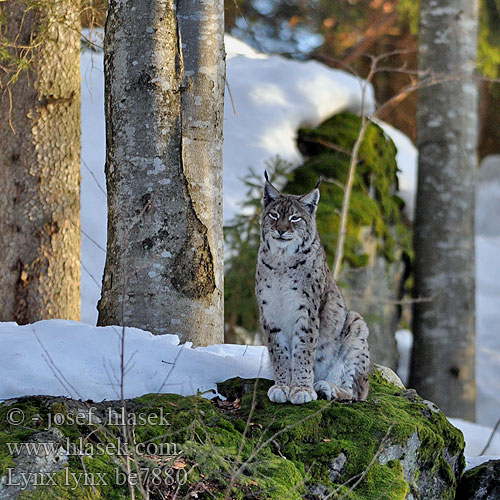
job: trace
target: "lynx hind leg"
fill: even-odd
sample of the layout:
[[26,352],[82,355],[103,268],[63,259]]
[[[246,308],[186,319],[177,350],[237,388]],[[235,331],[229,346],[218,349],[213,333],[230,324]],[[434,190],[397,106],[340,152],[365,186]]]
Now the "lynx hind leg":
[[317,393],[325,398],[329,401],[331,400],[342,401],[352,401],[353,397],[351,392],[344,389],[333,383],[326,380],[320,380],[313,385],[314,389]]
[[334,357],[325,380],[318,380],[314,386],[315,390],[326,397],[327,399],[359,401],[365,400],[368,394],[369,387],[368,376],[370,361],[368,343],[368,328],[362,317],[354,311],[349,311],[339,339],[340,348]]
[[362,317],[354,311],[350,311],[347,316],[341,335],[343,348],[345,349],[345,362],[340,387],[343,388],[349,388],[352,395],[352,400],[365,400],[368,394],[369,386],[368,378],[370,359],[368,341],[369,330],[366,324]]

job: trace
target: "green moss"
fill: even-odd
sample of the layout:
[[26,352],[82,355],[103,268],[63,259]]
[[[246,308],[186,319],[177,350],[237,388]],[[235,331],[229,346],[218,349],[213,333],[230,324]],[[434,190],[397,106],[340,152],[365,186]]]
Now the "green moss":
[[[392,460],[385,466],[377,464],[371,467],[363,482],[364,484],[364,489],[370,496],[365,498],[379,498],[382,492],[387,492],[381,498],[393,500],[404,500],[409,489],[408,483],[404,482],[401,464],[398,460]],[[362,498],[358,496],[357,498]]]
[[[26,441],[43,427],[43,423],[47,421],[46,417],[47,409],[39,407],[35,398],[21,398],[13,404],[0,404],[0,476],[4,475],[7,468],[13,466],[13,462],[12,458],[9,454],[7,443],[16,443]],[[23,420],[22,425],[9,425],[9,418],[17,422],[21,417]]]
[[[368,258],[360,242],[360,232],[363,227],[371,227],[371,232],[378,242],[378,253],[391,263],[395,258],[397,249],[411,255],[411,233],[404,223],[401,214],[404,203],[395,193],[398,183],[397,178],[396,149],[392,141],[377,124],[372,123],[367,126],[359,152],[360,159],[356,168],[349,208],[344,249],[344,261],[353,267],[367,266]],[[318,207],[317,224],[319,234],[326,251],[328,263],[332,265],[335,255],[335,248],[339,227],[340,213],[344,192],[342,186],[346,183],[350,160],[350,155],[361,126],[361,118],[351,113],[341,113],[325,121],[314,129],[300,129],[298,135],[299,147],[308,159],[302,166],[294,170],[291,181],[286,185],[284,191],[294,194],[300,194],[312,188],[321,175],[326,181],[320,186],[321,202]]]
[[[159,467],[163,476],[175,478],[174,484],[162,484],[163,494],[173,494],[178,485],[180,498],[196,489],[199,498],[223,498],[228,489],[231,498],[248,499],[300,499],[318,488],[357,500],[375,500],[383,494],[386,499],[404,499],[409,486],[403,477],[402,463],[394,459],[383,465],[376,461],[370,465],[390,427],[390,444],[404,444],[416,432],[422,444],[418,457],[419,462],[428,466],[434,476],[449,485],[441,498],[452,498],[455,488],[455,478],[442,453],[461,454],[464,445],[461,433],[450,425],[440,412],[435,413],[412,391],[401,390],[390,384],[376,372],[371,378],[370,394],[367,401],[348,404],[319,401],[300,406],[272,404],[265,393],[272,382],[235,379],[219,384],[219,390],[229,398],[229,409],[222,408],[200,397],[184,397],[176,395],[149,395],[126,402],[129,411],[145,415],[158,415],[162,410],[169,424],[137,425],[134,430],[136,443],[175,444],[178,454],[174,457],[152,455],[140,457],[140,466],[148,469]],[[109,454],[96,454],[83,458],[84,468],[79,456],[69,456],[68,471],[76,474],[103,475],[107,484],[95,484],[95,494],[89,485],[75,484],[74,477],[65,470],[57,473],[57,487],[39,487],[31,492],[25,491],[19,498],[88,499],[92,498],[123,499],[129,498],[127,486],[116,484],[117,457]],[[4,419],[6,406],[0,404],[0,457],[4,468],[11,466],[6,441],[26,441],[38,429],[19,429],[8,425]],[[103,435],[91,424],[83,425],[59,426],[62,432],[76,442],[81,437],[93,442],[111,442],[118,437],[118,429],[109,425],[109,433]],[[68,401],[61,399],[47,403],[43,398],[28,398],[19,402],[29,415],[40,415],[45,422],[49,411],[70,414]],[[347,459],[340,477],[331,482],[331,463],[342,452]],[[364,470],[364,476],[352,492],[349,488]],[[99,411],[104,411],[106,405],[117,408],[116,402],[98,404]]]

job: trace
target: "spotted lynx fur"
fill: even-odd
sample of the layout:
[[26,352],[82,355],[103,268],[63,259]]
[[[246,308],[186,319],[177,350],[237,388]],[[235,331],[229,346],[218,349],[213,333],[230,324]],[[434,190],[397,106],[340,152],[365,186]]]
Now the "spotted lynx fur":
[[263,211],[261,219],[261,237],[256,274],[256,295],[259,307],[261,325],[274,369],[274,384],[268,391],[269,400],[278,403],[289,401],[294,404],[301,404],[317,399],[319,393],[329,400],[364,400],[368,392],[368,380],[369,358],[367,325],[359,314],[348,310],[337,285],[330,274],[316,228],[315,217],[319,194],[318,185],[309,193],[302,196],[281,194],[269,181],[266,172],[266,181],[263,193]]

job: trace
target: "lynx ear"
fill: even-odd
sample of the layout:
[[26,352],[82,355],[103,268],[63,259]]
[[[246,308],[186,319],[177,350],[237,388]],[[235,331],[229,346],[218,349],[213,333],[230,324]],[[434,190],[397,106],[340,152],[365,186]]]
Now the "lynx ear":
[[312,191],[298,199],[302,204],[306,205],[312,215],[314,213],[317,207],[318,202],[320,198],[320,193],[318,188],[320,184],[322,179],[320,178],[316,184]]
[[270,183],[268,176],[267,171],[265,171],[265,177],[266,181],[264,186],[262,202],[264,209],[270,203],[281,196],[280,192]]

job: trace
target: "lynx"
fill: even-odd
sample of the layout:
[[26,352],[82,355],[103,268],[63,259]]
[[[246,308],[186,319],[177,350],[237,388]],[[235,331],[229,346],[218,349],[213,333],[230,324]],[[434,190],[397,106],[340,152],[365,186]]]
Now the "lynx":
[[316,228],[315,216],[319,197],[319,181],[312,191],[302,196],[282,194],[270,183],[266,171],[262,202],[261,236],[256,273],[256,296],[259,308],[261,325],[274,370],[274,385],[268,390],[268,397],[272,402],[301,404],[316,400],[319,394],[329,400],[365,400],[368,392],[369,351],[368,346],[368,329],[364,320],[358,313],[348,310],[337,285],[330,274]]

